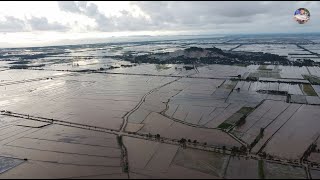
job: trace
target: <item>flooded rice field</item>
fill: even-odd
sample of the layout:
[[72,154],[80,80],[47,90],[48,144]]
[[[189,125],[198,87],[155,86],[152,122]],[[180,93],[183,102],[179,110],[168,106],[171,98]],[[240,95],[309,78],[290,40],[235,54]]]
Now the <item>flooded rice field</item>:
[[318,178],[320,173],[320,158],[319,154],[320,138],[320,97],[320,68],[316,66],[286,66],[274,64],[229,65],[215,64],[172,64],[131,62],[123,60],[118,56],[166,52],[171,52],[188,47],[217,47],[227,51],[267,52],[291,58],[319,58],[319,46],[315,44],[298,45],[288,40],[283,40],[283,44],[269,44],[280,42],[272,40],[250,39],[214,39],[212,40],[192,40],[145,43],[133,43],[68,46],[61,48],[15,49],[1,50],[0,77],[0,178],[226,178]]
[[[16,158],[20,161],[10,160],[10,167],[5,169],[2,177],[22,177],[23,172],[31,173],[23,177],[65,178],[74,177],[117,177],[121,178],[136,177],[151,178],[149,177],[177,178],[183,176],[178,172],[189,171],[182,177],[213,178],[227,178],[240,177],[253,178],[260,177],[258,160],[243,157],[239,159],[223,152],[223,147],[228,151],[235,147],[252,146],[251,152],[256,154],[265,153],[273,157],[289,160],[300,159],[308,148],[316,139],[320,133],[318,118],[320,110],[318,104],[318,94],[310,97],[303,87],[306,82],[286,82],[246,81],[231,78],[236,74],[228,73],[216,79],[188,76],[197,72],[187,71],[184,75],[172,76],[173,72],[146,71],[151,76],[146,76],[133,69],[126,68],[122,75],[115,71],[104,73],[86,73],[28,70],[7,70],[8,74],[2,74],[3,81],[0,86],[1,96],[1,109],[7,110],[0,116],[1,128],[0,140],[1,156],[8,158]],[[278,172],[281,167],[270,167],[266,164],[265,177],[280,177],[288,175]],[[198,150],[185,149],[178,141],[184,138]],[[126,149],[129,174],[123,168],[124,159],[122,145]],[[319,162],[318,153],[311,153],[308,161]],[[71,127],[51,123],[49,119],[70,123]],[[37,176],[33,173],[39,165],[47,168]],[[94,127],[110,129],[111,134],[95,131]],[[149,133],[153,136],[159,134],[161,140],[148,140]],[[294,102],[297,95],[307,100],[300,103]],[[121,146],[117,139],[118,133],[124,133]],[[89,125],[88,129],[78,129],[76,124]],[[42,122],[32,117],[48,118],[48,121]],[[263,136],[254,144],[262,129],[264,129]],[[200,150],[207,146],[211,147],[213,152]],[[64,168],[73,170],[63,173],[57,173]],[[238,122],[245,116],[245,123],[240,126]],[[267,92],[287,92],[283,94],[271,94]],[[25,78],[25,73],[32,74],[31,78]],[[318,92],[317,85],[309,86]],[[302,173],[291,176],[303,177]],[[154,65],[145,65],[147,70]],[[248,107],[249,112],[242,112]],[[291,98],[288,102],[288,94]],[[80,175],[75,173],[81,171]]]

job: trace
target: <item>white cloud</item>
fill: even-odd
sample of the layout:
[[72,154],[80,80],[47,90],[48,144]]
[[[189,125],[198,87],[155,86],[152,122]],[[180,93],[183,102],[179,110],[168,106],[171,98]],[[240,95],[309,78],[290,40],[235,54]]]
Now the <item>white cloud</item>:
[[0,22],[0,32],[18,32],[25,31],[26,29],[24,21],[11,16],[5,16]]
[[49,23],[47,18],[43,17],[33,17],[29,19],[27,19],[28,24],[30,25],[32,30],[37,31],[67,31],[68,29],[68,27],[57,22],[55,22]]
[[[199,33],[241,33],[288,32],[316,32],[320,27],[320,21],[316,18],[320,16],[320,3],[315,1],[292,1],[246,2],[202,1],[198,2],[194,1],[187,1],[183,2],[179,1],[152,2],[142,1],[137,2],[115,1],[102,2],[90,1],[91,2],[81,1],[37,2],[0,2],[0,32],[7,33],[4,37],[9,37],[9,33],[30,32],[28,36],[37,36],[32,32],[37,32],[47,34],[50,32],[56,32],[56,38],[62,40],[65,34],[66,35],[78,38],[95,37],[99,34],[105,33],[112,34],[140,34],[143,32],[150,35],[170,33],[190,33],[194,34]],[[301,7],[306,7],[311,13],[311,20],[307,23],[303,25],[298,24],[291,19],[295,10]],[[39,36],[37,37],[28,39],[47,38],[48,36]],[[27,37],[19,36],[19,37],[27,39]]]

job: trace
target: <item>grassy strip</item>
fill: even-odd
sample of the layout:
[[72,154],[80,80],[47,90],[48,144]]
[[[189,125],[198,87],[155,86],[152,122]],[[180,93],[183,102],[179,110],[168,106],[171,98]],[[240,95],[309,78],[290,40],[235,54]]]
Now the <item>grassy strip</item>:
[[[235,125],[241,125],[245,123],[245,118],[246,118],[248,114],[254,110],[254,108],[250,107],[243,107],[235,113],[230,117],[218,126],[218,128],[223,129],[227,129]],[[237,120],[235,122],[234,118],[239,118],[236,116],[240,114],[242,114],[242,117],[241,117]],[[239,121],[244,121],[242,122]]]
[[263,139],[264,133],[264,128],[260,128],[260,132],[255,139],[250,145],[251,148],[253,148],[258,142],[262,137]]
[[309,96],[318,96],[316,92],[314,91],[313,87],[309,84],[303,84],[303,91]]
[[264,165],[263,160],[259,160],[258,163],[258,168],[259,178],[261,179],[265,179],[264,169]]
[[240,113],[244,115],[247,115],[255,109],[251,107],[243,107],[238,111],[236,112],[239,113]]
[[233,126],[233,125],[223,122],[224,123],[221,123],[218,127],[218,128],[223,129],[227,129]]

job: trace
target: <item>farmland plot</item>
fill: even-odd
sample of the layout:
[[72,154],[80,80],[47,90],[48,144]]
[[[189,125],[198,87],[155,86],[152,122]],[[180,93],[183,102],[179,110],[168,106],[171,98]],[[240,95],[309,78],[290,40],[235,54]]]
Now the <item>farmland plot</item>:
[[[309,44],[305,45],[302,45],[303,47],[315,53],[316,53],[320,54],[320,48],[319,44]],[[314,39],[315,42],[318,42],[319,40]]]
[[[184,178],[182,177],[190,178],[194,177],[211,178],[216,178],[216,169],[212,166],[208,166],[212,160],[216,163],[219,163],[223,160],[220,154],[217,154],[215,159],[209,158],[216,153],[209,153],[197,150],[185,149],[187,150],[182,149],[178,146],[174,145],[162,144],[158,142],[147,141],[128,137],[124,137],[124,144],[127,148],[129,161],[130,170],[129,174],[140,174],[147,177],[176,178]],[[194,158],[198,157],[198,164],[197,164],[189,159],[193,157]],[[181,156],[188,157],[190,158],[181,159]],[[180,173],[182,169],[185,173]],[[136,148],[138,145],[139,149]],[[183,161],[181,165],[181,160]],[[196,166],[201,165],[203,166]]]
[[232,77],[236,77],[239,75],[243,76],[243,74],[247,71],[246,68],[246,67],[233,66],[219,65],[206,65],[208,66],[198,67],[199,73],[191,76],[194,77],[211,77],[215,78]]
[[319,135],[319,119],[318,119],[320,111],[319,106],[302,105],[288,121],[284,125],[278,132],[273,135],[272,139],[268,142],[263,151],[274,156],[281,157],[287,159],[299,159],[311,144]]
[[259,134],[261,128],[265,128],[275,121],[275,119],[287,109],[289,105],[283,102],[273,101],[265,101],[265,102],[248,116],[247,119],[246,123],[240,127],[235,129],[237,135],[238,133],[243,134],[240,138],[249,144],[251,144]]
[[[240,88],[240,92],[242,91],[246,92],[247,90],[248,92],[247,87],[249,87],[250,94],[251,93],[259,91],[260,94],[267,93],[268,91],[273,92],[280,92],[295,95],[307,95],[312,94],[310,95],[315,95],[313,88],[306,84],[301,85],[301,88],[299,84],[282,83],[274,82],[247,82],[243,84],[247,86],[242,86],[242,89],[239,85],[239,82],[238,85],[237,84],[236,88]],[[285,94],[280,94],[277,96],[282,96]],[[302,89],[302,87],[304,91],[308,91],[307,92],[303,92]],[[267,99],[267,97],[263,98],[266,99]],[[303,87],[307,87],[307,89],[305,88]],[[276,95],[278,94],[273,94]]]
[[320,85],[312,85],[313,89],[314,89],[318,96],[320,96]]
[[229,179],[257,179],[259,178],[258,169],[258,161],[250,159],[241,158],[235,157],[230,157],[230,158],[226,172],[224,178]]
[[318,67],[305,67],[309,70],[310,74],[311,75],[315,76],[320,77],[320,68]]
[[114,73],[122,73],[127,74],[125,73],[132,74],[142,74],[161,75],[172,75],[181,76],[190,75],[195,73],[195,70],[183,70],[185,69],[177,70],[175,69],[176,67],[180,69],[181,67],[182,69],[182,65],[172,65],[170,64],[166,65],[166,68],[160,69],[159,69],[157,65],[153,64],[143,64],[135,66],[128,68],[119,68],[108,70],[107,71],[107,72]]
[[53,77],[54,79],[55,75],[57,77],[64,75],[72,74],[68,72],[63,72],[47,71],[29,70],[19,70],[11,69],[13,70],[0,71],[0,82],[9,82],[27,80],[36,79],[40,78]]
[[318,150],[317,149],[319,149],[320,143],[320,134],[316,142],[314,143],[318,146],[317,147],[315,151],[313,152],[311,152],[310,156],[308,158],[309,161],[313,162],[320,163],[320,154]]
[[303,93],[299,85],[290,85],[289,88],[289,94],[296,95],[303,95]]
[[12,177],[23,178],[66,178],[86,176],[89,177],[104,174],[113,175],[116,177],[123,177],[122,168],[120,165],[120,150],[115,135],[113,135],[86,130],[75,128],[56,125],[51,125],[44,128],[34,128],[20,127],[21,129],[15,130],[11,136],[0,140],[1,151],[0,154],[7,157],[13,157],[17,159],[22,159],[26,158],[29,160],[7,172],[0,175],[1,178],[8,178]]
[[236,49],[234,50],[237,51],[242,51],[257,52],[261,52],[275,54],[283,56],[287,56],[290,53],[294,53],[298,50],[302,50],[295,45],[284,45],[274,44],[270,45],[266,44],[253,44],[251,45],[243,45]]
[[320,171],[318,170],[310,170],[310,172],[312,179],[319,179],[320,177]]
[[312,152],[308,158],[309,161],[313,162],[320,163],[320,153],[316,152]]
[[308,76],[309,72],[308,69],[305,67],[286,66],[279,66],[279,67],[281,70],[280,74],[281,78],[298,79],[305,79],[302,76],[302,74],[307,74]]
[[259,103],[265,99],[267,99],[269,95],[267,94],[262,94],[255,92],[240,90],[238,93],[235,89],[229,96],[226,102],[228,103],[241,104],[244,106],[253,107],[257,106]]
[[290,104],[288,108],[281,114],[267,127],[264,130],[263,136],[253,148],[251,151],[255,153],[258,153],[268,141],[269,140],[271,139],[273,135],[277,133],[280,128],[289,120],[302,105],[296,104]]
[[294,167],[294,166],[278,164],[274,163],[264,162],[264,167],[265,178],[268,179],[307,179],[306,172],[303,167]]
[[170,119],[160,114],[153,112],[152,112],[144,121],[142,125],[143,126],[141,130],[138,132],[147,133],[156,134],[165,135],[165,131],[175,122]]
[[[1,101],[2,108],[8,110],[21,113],[63,120],[97,126],[115,129],[119,129],[122,123],[124,114],[134,108],[138,103],[143,95],[152,89],[176,79],[174,78],[143,77],[127,76],[122,75],[118,76],[94,74],[65,77],[62,77],[58,79],[38,81],[19,84],[8,85],[2,89]],[[141,115],[137,115],[138,120],[143,119]],[[153,107],[149,106],[145,111],[147,112]],[[147,81],[151,78],[153,81]]]
[[230,136],[224,132],[214,129],[210,129],[194,127],[183,124],[176,122],[157,113],[152,113],[144,122],[143,128],[138,132],[140,133],[149,134],[147,133],[155,134],[159,134],[163,137],[174,139],[179,139],[183,138],[187,139],[196,140],[201,143],[205,142],[209,145],[218,145],[225,146],[230,148],[234,146],[239,147],[242,145]]
[[[217,112],[221,112],[220,109],[224,108],[228,108],[229,104],[223,102],[230,92],[235,85],[236,84],[231,82],[222,84],[227,88],[220,88],[216,89],[216,87],[220,85],[223,82],[219,80],[206,80],[206,85],[200,85],[198,80],[187,80],[182,79],[180,82],[188,83],[188,85],[178,94],[171,98],[168,104],[168,108],[165,112],[166,115],[172,118],[187,122],[193,124],[199,125],[200,124],[205,124],[213,118],[218,116]],[[189,103],[192,101],[192,104]],[[231,108],[235,106],[231,106]],[[230,88],[232,89],[225,89]]]
[[307,104],[306,96],[302,95],[291,95],[290,103],[291,102],[292,103]]
[[225,169],[227,165],[228,157],[221,154],[213,153],[214,152],[209,152],[195,153],[198,151],[191,149],[179,149],[179,150],[174,159],[173,164],[181,166],[187,168],[193,169],[204,173],[210,174],[217,177],[222,177]]
[[306,96],[307,104],[314,105],[320,105],[320,98],[317,96]]

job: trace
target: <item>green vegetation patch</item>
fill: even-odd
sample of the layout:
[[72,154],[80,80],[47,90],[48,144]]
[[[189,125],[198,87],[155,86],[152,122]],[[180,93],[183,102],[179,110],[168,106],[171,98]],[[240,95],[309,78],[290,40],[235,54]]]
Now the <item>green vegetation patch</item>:
[[261,179],[265,179],[264,168],[264,164],[263,160],[259,160],[258,163],[258,170],[259,178]]
[[[227,129],[231,127],[236,125],[240,125],[245,123],[245,119],[248,115],[250,113],[255,109],[251,107],[243,107],[235,113],[222,123],[218,126],[218,128],[223,129]],[[239,122],[242,121],[244,122]]]
[[320,85],[320,78],[319,78],[315,76],[306,75],[302,75],[304,79],[308,80],[311,84],[316,85]]
[[223,122],[226,123],[234,125],[245,115],[237,112],[235,113],[226,120]]
[[124,145],[123,144],[122,136],[117,136],[117,141],[119,145],[120,146]]
[[255,139],[250,145],[251,149],[252,148],[258,143],[261,138],[263,138],[264,134],[264,128],[260,128],[260,132],[259,133]]
[[243,107],[238,111],[236,112],[239,113],[240,113],[244,115],[247,115],[252,112],[255,108],[249,107]]
[[218,126],[218,128],[223,129],[228,129],[234,125],[230,124],[224,122]]
[[303,84],[302,87],[304,88],[302,88],[305,93],[309,96],[318,96],[316,92],[314,91],[313,87],[309,84]]
[[169,65],[163,64],[156,64],[155,67],[156,65],[156,70],[158,70],[158,71],[170,69],[172,67],[167,66]]

